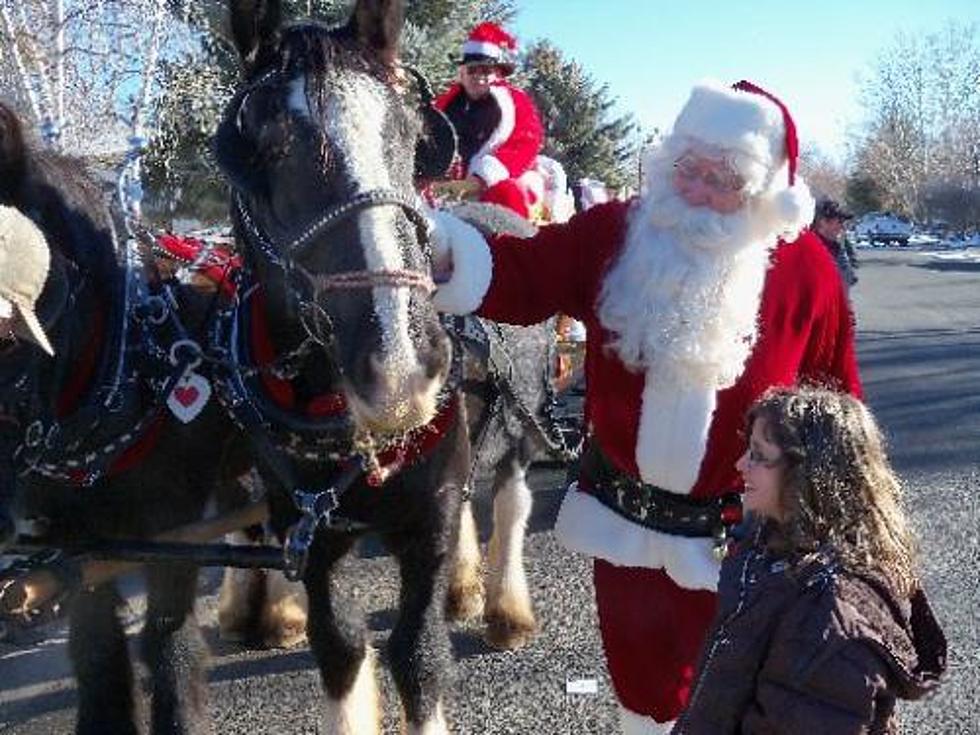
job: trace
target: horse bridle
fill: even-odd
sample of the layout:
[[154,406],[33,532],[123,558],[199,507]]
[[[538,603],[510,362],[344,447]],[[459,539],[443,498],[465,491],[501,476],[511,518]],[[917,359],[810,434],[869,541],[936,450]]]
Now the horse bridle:
[[[395,288],[408,288],[423,291],[428,297],[436,288],[430,274],[412,269],[387,269],[350,271],[328,275],[312,273],[297,262],[316,237],[365,209],[382,206],[399,207],[415,226],[418,239],[427,263],[431,263],[431,227],[425,215],[417,204],[418,198],[414,192],[410,195],[388,188],[377,188],[360,192],[337,204],[311,223],[294,239],[280,249],[261,229],[252,217],[240,190],[234,191],[236,209],[246,237],[258,250],[267,261],[286,272],[295,271],[303,275],[314,289],[314,299],[321,291],[360,289],[380,287]],[[280,70],[273,69],[260,76],[242,92],[235,120],[240,133],[244,134],[242,122],[243,111],[252,91],[280,74]]]

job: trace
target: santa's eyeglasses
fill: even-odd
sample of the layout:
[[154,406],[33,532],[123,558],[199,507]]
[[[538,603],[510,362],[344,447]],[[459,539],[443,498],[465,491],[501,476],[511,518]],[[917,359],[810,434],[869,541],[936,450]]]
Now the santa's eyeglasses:
[[472,64],[467,64],[463,67],[469,76],[474,76],[478,77],[483,76],[492,76],[498,74],[498,66],[491,64],[474,63]]
[[674,163],[674,175],[688,183],[700,180],[704,186],[719,194],[728,194],[740,192],[745,186],[745,180],[732,170],[726,162],[706,159],[691,155],[684,155]]

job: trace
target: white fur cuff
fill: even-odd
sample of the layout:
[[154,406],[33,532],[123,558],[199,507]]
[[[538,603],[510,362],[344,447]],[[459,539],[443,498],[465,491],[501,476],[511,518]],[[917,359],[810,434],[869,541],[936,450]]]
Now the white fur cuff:
[[573,484],[565,494],[555,526],[555,531],[559,541],[567,549],[605,560],[618,566],[662,569],[683,589],[716,591],[720,566],[713,553],[712,539],[688,538],[660,533],[631,522],[608,508],[591,495],[578,491],[577,484]]
[[485,183],[488,188],[493,186],[510,177],[509,171],[499,159],[492,155],[483,155],[476,160],[470,170],[470,173],[477,176]]
[[619,704],[621,735],[667,735],[673,728],[675,721],[660,723],[650,717],[636,713]]
[[482,234],[475,228],[457,217],[445,212],[432,212],[429,219],[433,225],[433,252],[435,260],[441,259],[448,252],[452,257],[452,271],[449,279],[439,285],[433,297],[434,307],[439,311],[455,314],[467,314],[476,310],[480,305],[490,286],[493,268],[492,256],[488,245]]

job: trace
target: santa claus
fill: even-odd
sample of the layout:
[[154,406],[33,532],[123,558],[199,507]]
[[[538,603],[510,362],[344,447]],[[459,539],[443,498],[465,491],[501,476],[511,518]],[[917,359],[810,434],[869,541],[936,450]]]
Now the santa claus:
[[813,201],[796,171],[798,149],[794,122],[780,101],[754,85],[743,81],[731,88],[708,82],[695,88],[663,144],[654,151],[645,170],[645,191],[636,201],[598,205],[563,224],[546,227],[530,242],[502,236],[488,243],[473,229],[445,214],[434,214],[436,249],[451,275],[434,296],[438,308],[455,313],[475,311],[494,320],[532,324],[560,311],[587,324],[586,413],[589,435],[579,480],[566,495],[555,527],[565,546],[594,557],[594,579],[601,634],[626,733],[664,733],[685,704],[702,639],[714,613],[719,563],[726,529],[737,520],[738,458],[745,450],[744,415],[751,402],[770,386],[808,382],[861,392],[854,354],[852,316],[833,262],[818,238],[802,228],[812,219]]
[[457,131],[460,158],[456,176],[466,188],[465,193],[478,194],[481,201],[502,205],[527,218],[529,213],[528,194],[520,179],[533,166],[542,146],[543,130],[534,102],[526,93],[504,80],[514,71],[512,55],[516,50],[516,40],[496,24],[487,22],[476,26],[463,44],[458,81],[436,100],[435,105],[445,112]]

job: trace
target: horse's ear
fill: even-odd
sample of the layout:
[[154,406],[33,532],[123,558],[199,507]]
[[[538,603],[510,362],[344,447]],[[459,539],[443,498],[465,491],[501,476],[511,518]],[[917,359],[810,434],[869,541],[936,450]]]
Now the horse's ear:
[[231,28],[235,45],[246,67],[251,68],[261,65],[263,58],[267,52],[276,46],[282,15],[281,0],[231,0],[230,6],[231,14]]
[[15,203],[16,195],[26,173],[27,150],[22,128],[18,115],[9,107],[0,102],[0,201],[7,204]]
[[399,41],[404,22],[404,0],[357,0],[349,25],[350,33],[362,43],[376,52],[387,64],[392,64],[398,59]]

